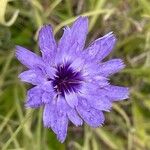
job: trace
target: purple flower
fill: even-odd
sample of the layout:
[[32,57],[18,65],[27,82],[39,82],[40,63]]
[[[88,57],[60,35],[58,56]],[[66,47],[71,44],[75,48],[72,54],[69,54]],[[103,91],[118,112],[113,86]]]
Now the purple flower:
[[84,46],[88,29],[88,19],[85,17],[79,17],[71,27],[65,27],[63,35],[57,44],[54,38],[52,28],[49,24],[42,27],[39,33],[39,45],[42,55],[42,57],[22,47],[17,46],[16,55],[19,61],[26,66],[29,70],[23,72],[18,76],[22,81],[30,83],[35,86],[27,92],[27,96],[26,107],[36,108],[44,106],[43,119],[44,126],[53,130],[57,136],[59,141],[64,142],[67,134],[68,122],[70,121],[77,126],[82,125],[84,120],[90,127],[100,127],[104,122],[104,116],[103,111],[109,111],[114,101],[124,100],[128,98],[128,88],[110,85],[109,80],[109,76],[123,69],[125,65],[121,59],[112,59],[105,62],[101,61],[110,54],[116,42],[116,39],[113,33],[111,32],[93,42],[86,49]]

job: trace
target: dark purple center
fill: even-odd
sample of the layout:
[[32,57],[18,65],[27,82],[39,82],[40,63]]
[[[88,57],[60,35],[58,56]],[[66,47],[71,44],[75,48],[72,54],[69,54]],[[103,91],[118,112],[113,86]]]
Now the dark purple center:
[[55,76],[52,82],[54,88],[56,92],[63,96],[64,96],[65,93],[73,92],[77,92],[79,89],[81,85],[81,83],[83,80],[83,78],[81,72],[78,72],[74,70],[74,69],[70,67],[70,63],[66,63],[65,65],[59,65],[57,66],[57,70],[55,74]]

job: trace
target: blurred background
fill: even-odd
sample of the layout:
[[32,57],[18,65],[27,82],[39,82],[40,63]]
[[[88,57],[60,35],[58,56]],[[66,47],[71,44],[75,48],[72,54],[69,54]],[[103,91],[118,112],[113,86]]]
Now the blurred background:
[[[12,150],[150,150],[150,1],[148,0],[63,0],[0,0],[0,149],[5,150],[7,149]],[[34,110],[25,109],[24,104],[27,89],[31,88],[31,85],[20,82],[18,78],[18,74],[25,69],[16,59],[14,54],[15,50],[15,45],[21,45],[38,53],[37,39],[38,29],[44,24],[50,24],[54,27],[55,36],[58,41],[62,34],[62,27],[71,24],[79,15],[88,16],[89,18],[89,32],[87,42],[88,43],[110,31],[114,31],[118,39],[117,45],[111,54],[108,59],[119,57],[125,61],[126,67],[121,73],[115,75],[111,78],[111,82],[116,85],[130,86],[130,99],[120,102],[114,104],[111,113],[105,113],[106,119],[105,124],[103,127],[95,129],[90,128],[86,125],[80,127],[76,127],[71,124],[69,126],[67,140],[62,144],[57,141],[56,137],[52,131],[43,127],[42,122],[42,108]]]

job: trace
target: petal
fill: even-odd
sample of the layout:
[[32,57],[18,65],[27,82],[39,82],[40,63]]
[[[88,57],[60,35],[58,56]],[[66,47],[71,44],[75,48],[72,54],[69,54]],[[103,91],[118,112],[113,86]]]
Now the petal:
[[41,90],[42,89],[37,86],[33,88],[29,90],[28,89],[27,96],[27,100],[25,106],[31,108],[37,108],[41,106],[42,105],[43,105],[42,101],[42,97],[43,91]]
[[95,95],[93,94],[97,94],[97,90],[99,89],[99,85],[89,81],[90,82],[84,82],[84,85],[83,83],[80,90],[80,94],[84,96],[86,96],[90,94],[88,93]]
[[102,37],[94,41],[86,50],[87,50],[89,55],[90,55],[92,59],[97,59],[95,60],[100,61],[110,54],[110,53],[112,50],[116,42],[116,38],[112,32],[109,33]]
[[62,63],[62,61],[74,60],[74,58],[71,58],[75,56],[76,59],[76,55],[82,55],[79,52],[79,50],[82,50],[84,46],[87,33],[88,29],[88,19],[85,17],[79,17],[74,23],[71,28],[67,27],[64,28],[64,32],[63,35],[58,44],[57,55],[56,60],[54,60],[58,63]]
[[58,108],[59,106],[59,109],[63,110],[62,111],[67,113],[68,118],[71,122],[77,126],[84,124],[83,123],[82,119],[80,118],[75,109],[71,108],[67,103],[65,99],[61,96],[59,96],[57,100],[58,101],[57,106]]
[[65,99],[70,107],[74,108],[74,107],[78,105],[78,99],[76,93],[70,92],[72,93],[65,93]]
[[51,103],[53,100],[55,95],[53,91],[49,92],[44,92],[42,96],[42,101],[44,104]]
[[78,54],[82,55],[79,52],[79,50],[82,50],[84,46],[86,38],[86,37],[88,30],[88,19],[85,17],[79,17],[74,23],[71,28],[67,27],[64,28],[64,31],[63,35],[58,44],[58,55],[57,53],[58,58],[56,58],[56,61],[60,61],[60,59],[64,59],[66,57],[71,56],[69,55],[73,56]]
[[57,108],[63,111],[63,112],[67,112],[70,107],[67,103],[64,97],[60,95],[58,96],[57,97]]
[[46,60],[48,62],[53,62],[55,55],[57,46],[56,43],[55,39],[54,39],[52,27],[50,25],[46,25],[42,27],[39,32],[39,46],[42,53],[42,55],[45,61]]
[[44,82],[44,83],[40,85],[41,89],[47,92],[51,92],[50,93],[54,92],[54,87],[53,89],[52,82],[50,81],[46,81],[48,82]]
[[[63,36],[61,38],[58,44],[58,49],[59,47],[60,52],[65,52],[63,51],[67,52],[69,51],[70,44],[69,40],[70,42],[71,36],[71,31],[69,27],[65,27],[64,30]],[[63,50],[62,49],[63,47]]]
[[84,74],[90,75],[93,76],[97,75],[99,71],[99,65],[94,61],[96,60],[91,60],[91,58],[89,58],[85,64],[84,67]]
[[87,33],[88,31],[88,18],[86,17],[79,17],[73,24],[71,28],[71,43],[69,44],[73,45],[73,43],[77,42],[79,45],[79,50],[82,50],[84,47],[85,42]]
[[53,101],[49,104],[46,104],[44,110],[43,114],[43,118],[44,126],[50,128],[54,131],[55,134],[57,134],[57,137],[60,142],[64,142],[65,138],[66,139],[68,124],[68,119],[66,115],[66,111],[65,113],[62,109],[63,106],[61,104],[61,108],[59,104],[58,106],[58,102],[59,102],[61,101],[55,102],[57,101]]
[[57,120],[56,105],[57,104],[53,103],[54,102],[56,101],[53,101],[52,103],[48,104],[45,105],[43,113],[43,123],[46,128],[51,128],[54,132],[55,133],[57,134],[57,125],[56,127]]
[[125,66],[122,60],[120,59],[113,59],[111,60],[110,60],[106,62],[100,64],[100,69],[99,67],[100,74],[101,74],[107,77],[108,76],[118,72],[125,67]]
[[68,27],[64,28],[64,31],[63,35],[59,41],[58,46],[57,53],[57,57],[55,57],[55,60],[56,64],[62,63],[62,62],[64,59],[66,55],[68,55],[69,50],[70,52],[70,44],[71,34],[70,29],[71,28]]
[[[82,96],[85,100],[86,98],[86,101],[82,101],[82,102],[86,102],[87,100],[88,106],[89,104],[91,108],[92,107],[98,110],[109,111],[111,109],[112,105],[112,103],[110,99],[105,95],[105,91],[100,88],[96,84],[90,83],[86,83],[85,85],[85,89],[82,89],[80,96]],[[87,107],[86,105],[85,107]],[[80,99],[79,100],[80,102]]]
[[20,74],[19,77],[21,80],[22,81],[30,83],[34,85],[37,85],[42,83],[47,80],[44,78],[44,76],[40,70],[27,70],[29,71],[25,71]]
[[53,79],[56,72],[57,71],[56,68],[52,67],[48,65],[49,66],[47,66],[44,68],[47,76],[47,78]]
[[127,99],[129,96],[129,89],[125,87],[115,86],[110,85],[107,87],[106,88],[105,94],[113,101],[117,101]]
[[112,103],[109,99],[109,98],[103,95],[100,95],[100,92],[99,95],[89,95],[87,96],[87,100],[91,107],[92,107],[98,110],[105,111],[109,111],[111,109],[112,105]]
[[57,130],[57,137],[60,142],[63,143],[66,138],[67,134],[68,124],[68,119],[65,113],[62,113],[62,112],[58,110],[57,113],[57,124],[56,122]]
[[19,61],[24,65],[29,68],[33,68],[39,66],[41,66],[43,63],[42,58],[34,53],[28,50],[27,49],[20,46],[16,46],[16,56]]
[[78,71],[82,70],[85,64],[85,60],[79,57],[75,59],[74,59],[72,63],[70,64],[70,68],[71,66],[74,70]]
[[64,97],[60,96],[58,96],[57,103],[57,124],[56,122],[57,130],[57,137],[60,142],[63,143],[66,138],[68,125],[68,121],[67,114],[66,114],[68,110],[68,106],[65,100],[64,101]]
[[96,85],[97,83],[100,87],[104,87],[109,85],[109,83],[108,78],[101,76],[97,76],[99,75],[95,76],[93,80]]
[[87,104],[84,104],[88,102],[84,99],[82,98],[80,98],[80,99],[78,107],[77,105],[77,110],[79,114],[83,119],[86,123],[92,127],[96,127],[101,126],[104,122],[104,116],[102,112],[103,111],[100,111],[91,107]]
[[67,113],[68,117],[71,122],[77,126],[79,126],[83,124],[83,120],[82,120],[74,109],[69,109],[69,111]]
[[69,49],[68,50],[64,50],[64,47],[59,47],[57,53],[57,57],[55,57],[55,63],[57,64],[61,64],[63,62],[68,62],[72,61],[76,58],[78,57],[78,53],[75,51],[78,49],[79,45],[80,44],[76,43],[70,44],[70,41],[68,41],[70,45],[69,44]]

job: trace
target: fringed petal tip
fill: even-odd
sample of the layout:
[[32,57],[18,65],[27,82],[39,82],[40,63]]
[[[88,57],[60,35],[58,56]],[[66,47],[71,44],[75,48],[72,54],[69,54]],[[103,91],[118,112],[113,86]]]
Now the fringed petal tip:
[[110,85],[107,90],[109,91],[106,91],[106,95],[111,99],[109,100],[116,101],[121,101],[129,98],[129,88],[127,87],[116,86]]
[[22,52],[23,54],[23,49],[21,48],[24,48],[18,45],[16,45],[15,48],[15,55],[18,60],[19,60],[21,54],[22,56],[23,58]]
[[42,51],[42,56],[45,62],[49,63],[53,63],[56,52],[57,46],[57,44],[54,37],[53,30],[51,26],[52,25],[44,25],[44,26],[40,28],[38,38],[38,42],[41,53]]
[[[90,125],[92,128],[98,128],[103,126],[105,121],[104,119],[104,121],[97,125],[91,124],[93,125]],[[86,123],[88,125],[90,124]]]
[[[15,46],[15,54],[17,54],[19,51],[20,48],[22,47],[20,45],[17,45]],[[17,55],[16,55],[17,56]]]
[[57,135],[57,139],[62,143],[64,143],[66,139],[67,138],[60,135]]
[[57,135],[57,140],[62,143],[64,143],[65,139],[66,141],[66,136],[62,135],[59,134],[61,133],[57,133],[53,130],[52,130],[50,124],[49,126],[50,122],[49,124],[45,124],[43,121],[43,126],[48,129],[52,131]]
[[39,34],[38,39],[39,39],[41,35],[42,37],[43,33],[46,33],[44,32],[48,31],[52,32],[53,30],[52,26],[50,24],[46,24],[42,26],[39,28]]
[[104,40],[105,39],[106,40],[111,39],[112,44],[113,43],[117,41],[117,38],[113,31],[111,31],[109,32],[103,36],[95,40],[93,43],[99,41],[100,40]]
[[25,48],[20,46],[16,46],[16,49],[15,54],[18,60],[24,65],[28,68],[34,68],[42,64],[43,64],[42,58],[36,54],[29,50]]
[[130,88],[126,87],[122,87],[124,88],[123,95],[125,95],[121,97],[123,98],[119,100],[124,100],[129,98],[130,94]]
[[77,127],[82,126],[83,125],[83,121],[78,124],[73,124]]
[[124,99],[129,99],[130,93],[130,88],[126,87],[126,98]]
[[50,123],[45,123],[43,120],[43,126],[46,128],[51,130],[51,128]]

